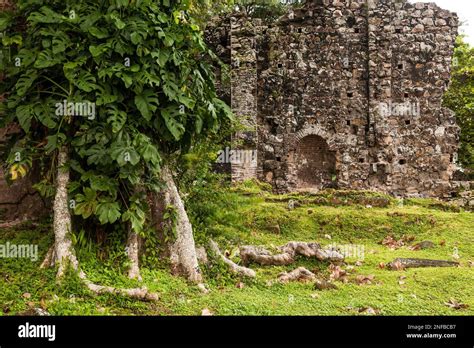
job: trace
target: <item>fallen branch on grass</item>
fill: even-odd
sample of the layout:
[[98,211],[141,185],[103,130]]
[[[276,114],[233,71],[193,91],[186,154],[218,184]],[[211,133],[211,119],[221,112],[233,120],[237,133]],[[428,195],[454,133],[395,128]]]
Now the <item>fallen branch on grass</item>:
[[322,249],[318,243],[294,242],[290,242],[278,249],[282,252],[274,255],[269,251],[263,247],[253,246],[242,246],[240,249],[240,253],[241,259],[244,265],[248,265],[251,263],[256,263],[260,265],[286,265],[294,263],[296,254],[309,258],[314,257],[321,261],[339,262],[344,260],[344,256],[338,252],[333,250],[328,250]]
[[211,249],[224,263],[228,265],[232,273],[239,274],[239,275],[253,278],[256,277],[256,272],[253,270],[249,268],[243,267],[238,265],[231,260],[226,257],[220,250],[218,244],[212,240],[211,239],[209,244]]
[[398,258],[393,261],[387,265],[389,269],[398,270],[407,268],[430,267],[454,267],[459,266],[458,262],[443,260],[418,259],[413,258]]

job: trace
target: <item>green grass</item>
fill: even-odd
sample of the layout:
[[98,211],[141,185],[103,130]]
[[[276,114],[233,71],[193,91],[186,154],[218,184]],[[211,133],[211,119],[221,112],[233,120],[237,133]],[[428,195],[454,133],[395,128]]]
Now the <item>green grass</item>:
[[[38,225],[30,224],[0,231],[0,243],[38,244],[41,256],[35,263],[27,259],[0,259],[0,314],[5,315],[28,313],[31,307],[42,307],[54,315],[199,315],[205,307],[217,315],[359,315],[358,308],[372,307],[384,315],[474,315],[474,267],[469,267],[469,261],[474,261],[474,213],[460,212],[436,201],[418,199],[401,202],[389,197],[372,193],[337,192],[331,191],[318,194],[273,196],[265,186],[245,185],[212,193],[212,199],[201,198],[187,201],[195,226],[196,240],[203,244],[210,236],[217,241],[221,247],[235,254],[239,245],[250,244],[264,245],[270,248],[282,245],[291,240],[316,241],[324,245],[335,243],[340,245],[353,244],[362,245],[365,251],[362,265],[356,266],[357,257],[348,258],[344,267],[353,266],[347,283],[336,281],[337,290],[316,291],[311,283],[280,284],[275,281],[279,272],[302,266],[328,277],[328,264],[314,260],[298,259],[294,265],[282,267],[251,267],[257,271],[257,280],[240,279],[229,274],[224,266],[218,263],[205,269],[206,283],[212,292],[204,294],[181,278],[172,276],[163,264],[154,269],[142,268],[143,284],[125,278],[122,256],[117,256],[118,262],[96,258],[97,248],[79,252],[81,266],[93,282],[121,287],[145,286],[161,295],[158,303],[149,303],[114,295],[94,295],[84,288],[74,274],[70,274],[60,285],[55,281],[55,269],[40,270],[39,265],[53,238],[50,224],[46,223]],[[387,263],[398,257],[413,257],[451,260],[455,250],[459,253],[461,266],[456,268],[424,268],[395,271],[379,268],[380,263]],[[394,251],[379,243],[389,233],[398,239],[404,236],[415,236],[412,244],[429,239],[437,246],[432,249],[413,251],[406,246]],[[358,275],[374,275],[375,279],[372,285],[359,285],[352,280]],[[451,298],[468,305],[467,309],[457,310],[445,305]],[[288,210],[288,201],[292,199],[300,203],[294,210]],[[401,276],[406,277],[403,284],[398,284]],[[243,289],[235,286],[241,281],[244,285]],[[280,229],[280,234],[275,233],[276,224]]]

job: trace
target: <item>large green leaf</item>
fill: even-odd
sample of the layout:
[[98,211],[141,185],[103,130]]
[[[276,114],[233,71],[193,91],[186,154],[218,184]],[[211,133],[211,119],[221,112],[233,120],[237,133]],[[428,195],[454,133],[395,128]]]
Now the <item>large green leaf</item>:
[[139,233],[142,231],[146,218],[145,212],[138,207],[134,203],[122,216],[122,221],[130,221],[132,229],[134,232]]
[[23,96],[28,90],[32,85],[35,80],[37,79],[38,75],[36,71],[37,70],[28,70],[25,74],[20,77],[17,82],[15,87],[18,95]]
[[60,63],[60,59],[54,57],[49,50],[43,50],[38,56],[34,64],[34,68],[42,69],[50,67],[56,65]]
[[16,115],[20,125],[25,132],[28,133],[30,129],[31,124],[31,120],[33,116],[32,109],[31,105],[22,105],[17,107],[16,111]]
[[67,19],[68,18],[64,16],[57,13],[50,8],[46,6],[42,6],[39,11],[33,12],[31,14],[28,18],[28,21],[35,24],[43,23],[48,24],[56,23],[60,23]]
[[97,38],[102,39],[109,37],[109,33],[107,29],[105,28],[94,27],[90,27],[88,30],[90,34]]
[[161,157],[157,148],[152,142],[151,139],[143,134],[139,134],[134,140],[133,144],[137,149],[139,153],[145,161],[151,164],[156,168],[158,168],[161,160]]
[[112,88],[109,87],[111,86],[106,85],[104,89],[102,86],[97,86],[99,90],[96,95],[97,96],[96,103],[97,106],[105,105],[115,103],[119,98],[120,92]]
[[42,103],[38,103],[34,108],[34,114],[37,119],[45,126],[51,129],[54,129],[57,125],[56,121],[53,118],[54,114],[53,109],[50,104],[46,103],[48,102],[44,102]]
[[9,25],[13,22],[11,15],[7,12],[6,11],[2,11],[2,12],[0,15],[0,31],[2,31],[6,30]]
[[91,73],[87,71],[82,70],[77,73],[77,78],[70,82],[73,82],[77,87],[86,92],[90,92],[98,88],[96,84],[96,78]]
[[[90,183],[92,189],[96,191],[103,191],[108,192],[112,194],[116,194],[116,188],[113,181],[112,181],[107,177],[103,175],[91,175],[89,179]],[[85,175],[81,176],[84,178]]]
[[[24,68],[28,67],[35,62],[36,58],[36,51],[31,50],[21,49],[18,53],[15,58],[19,58],[22,67]],[[32,70],[28,71],[31,72]]]
[[151,54],[152,57],[156,59],[156,61],[162,69],[166,64],[167,63],[170,56],[170,51],[167,49],[159,49],[161,50],[153,51]]
[[121,216],[120,207],[118,203],[116,202],[105,202],[107,203],[102,203],[98,204],[96,210],[96,214],[101,224],[113,223],[117,221]]
[[127,120],[127,113],[123,111],[118,110],[116,106],[112,104],[107,110],[109,117],[107,118],[107,122],[112,125],[112,130],[114,133],[118,133],[122,129],[125,124]]
[[154,112],[158,109],[159,101],[155,93],[151,90],[144,90],[143,93],[135,96],[135,104],[138,109],[146,121],[150,121]]
[[174,107],[168,107],[168,108],[161,110],[161,114],[165,122],[166,126],[169,131],[173,136],[176,141],[180,140],[185,132],[185,128],[183,124],[179,121],[180,114],[179,109]]
[[64,142],[66,140],[66,136],[62,133],[57,133],[59,134],[52,135],[47,137],[47,143],[45,147],[46,154],[49,154],[60,147]]
[[88,156],[87,161],[88,165],[104,165],[108,163],[109,162],[108,157],[108,152],[104,147],[99,144],[95,144],[89,147],[88,147],[86,151],[85,150],[85,155]]
[[93,45],[89,46],[89,50],[93,57],[95,57],[95,58],[100,56],[104,53],[109,49],[107,44],[102,44],[97,46]]
[[65,37],[54,37],[52,40],[52,51],[54,55],[61,53],[65,51],[67,46],[68,46],[68,42]]
[[76,215],[81,215],[85,219],[86,219],[95,213],[98,202],[97,201],[97,193],[93,189],[86,187],[84,190],[84,194],[77,194],[75,199],[76,203],[75,209],[74,211]]
[[129,146],[123,147],[119,145],[116,145],[112,150],[111,152],[113,159],[117,161],[118,165],[122,167],[128,165],[126,164],[130,164],[134,166],[138,164],[140,160],[140,157],[137,152],[133,147]]
[[110,17],[113,21],[116,27],[116,28],[120,29],[124,29],[126,25],[125,22],[123,22],[118,13],[119,12],[115,12],[111,14]]

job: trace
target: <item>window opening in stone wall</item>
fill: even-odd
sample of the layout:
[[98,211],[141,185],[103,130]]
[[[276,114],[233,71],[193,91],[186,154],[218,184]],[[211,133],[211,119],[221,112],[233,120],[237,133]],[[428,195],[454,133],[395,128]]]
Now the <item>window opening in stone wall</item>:
[[295,162],[294,163],[296,172],[297,186],[298,189],[321,189],[327,187],[332,187],[334,184],[336,161],[335,151],[330,151],[328,144],[324,138],[316,135],[308,135],[299,141],[296,150]]

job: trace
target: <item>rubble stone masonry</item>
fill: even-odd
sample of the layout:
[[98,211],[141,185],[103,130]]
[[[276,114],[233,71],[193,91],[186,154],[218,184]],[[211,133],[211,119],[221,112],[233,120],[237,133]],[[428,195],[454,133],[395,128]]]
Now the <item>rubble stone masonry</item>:
[[276,192],[305,191],[333,187],[352,189],[372,189],[402,196],[430,196],[443,197],[449,195],[457,156],[459,128],[452,111],[442,107],[442,97],[449,85],[453,52],[458,26],[458,16],[431,3],[412,4],[404,0],[308,0],[302,8],[293,10],[272,22],[235,15],[208,29],[208,41],[231,67],[230,95],[233,111],[243,122],[247,129],[235,135],[234,148],[257,149],[258,162],[231,165],[233,180],[256,178],[272,184]]

